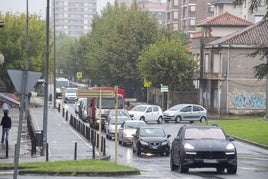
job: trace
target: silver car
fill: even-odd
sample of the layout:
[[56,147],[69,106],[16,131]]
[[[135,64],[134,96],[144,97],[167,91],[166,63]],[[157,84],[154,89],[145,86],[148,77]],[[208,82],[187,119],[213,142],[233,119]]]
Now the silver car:
[[127,143],[128,144],[132,145],[133,135],[139,127],[146,126],[146,123],[144,121],[134,120],[127,120],[121,125],[119,129],[119,133],[118,138],[119,144],[122,144],[124,147]]
[[[115,109],[111,109],[110,111],[109,109],[107,120],[107,124],[105,124],[104,129],[106,134],[106,138],[111,139],[115,137],[116,129],[116,111]],[[127,120],[131,120],[131,119],[129,115],[127,110],[122,109],[118,109],[117,112],[117,129],[119,129],[119,128],[123,122]],[[117,133],[118,135],[118,130]]]
[[191,122],[198,121],[202,122],[205,121],[207,122],[207,110],[203,107],[199,105],[195,104],[179,104],[170,108],[163,112],[163,119],[165,122],[174,121],[177,123],[183,121],[187,121]]

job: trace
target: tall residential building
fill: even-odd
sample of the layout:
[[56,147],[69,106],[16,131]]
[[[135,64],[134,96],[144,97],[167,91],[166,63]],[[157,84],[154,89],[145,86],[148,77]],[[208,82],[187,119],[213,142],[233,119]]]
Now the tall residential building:
[[196,27],[195,26],[198,21],[205,19],[208,17],[212,17],[214,14],[214,6],[210,4],[210,0],[167,0],[167,24],[168,28],[174,31],[179,31],[190,34],[195,32],[196,31]]
[[[167,10],[167,4],[165,0],[136,0],[137,5],[143,10],[146,10],[149,14],[152,17],[156,18],[158,22],[161,26],[166,26],[167,22],[167,13],[166,8]],[[116,1],[120,4],[126,4],[129,8],[134,1],[135,3],[135,0],[118,0]]]
[[75,38],[79,38],[80,36],[85,34],[89,32],[91,27],[91,22],[93,18],[97,13],[96,0],[52,0],[51,3],[52,10],[51,11],[51,19],[50,21],[52,26],[50,27],[54,27],[54,19],[55,21],[55,30],[56,34],[64,33],[65,34],[70,37]]
[[211,0],[211,6],[212,4],[215,8],[214,12],[214,16],[217,16],[226,12],[230,13],[231,14],[254,23],[259,22],[264,16],[267,10],[263,0],[261,7],[260,7],[252,12],[254,13],[249,13],[249,11],[248,11],[251,1],[252,0],[246,0],[246,2],[244,2],[242,6],[234,7],[233,4],[233,0]]

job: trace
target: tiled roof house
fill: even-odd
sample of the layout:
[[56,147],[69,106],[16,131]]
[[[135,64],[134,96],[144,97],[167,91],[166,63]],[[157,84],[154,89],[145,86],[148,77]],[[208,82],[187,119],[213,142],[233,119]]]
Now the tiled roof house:
[[255,76],[253,67],[261,63],[260,56],[252,57],[251,54],[256,51],[257,47],[262,46],[268,46],[268,24],[267,19],[256,24],[253,24],[236,16],[226,13],[221,14],[221,15],[198,22],[197,26],[201,28],[202,35],[192,39],[193,46],[192,51],[194,58],[200,61],[199,82],[200,103],[207,108],[209,112],[213,112],[219,114],[238,114],[259,113],[263,113],[266,106],[265,102],[266,96],[266,80],[258,80]]

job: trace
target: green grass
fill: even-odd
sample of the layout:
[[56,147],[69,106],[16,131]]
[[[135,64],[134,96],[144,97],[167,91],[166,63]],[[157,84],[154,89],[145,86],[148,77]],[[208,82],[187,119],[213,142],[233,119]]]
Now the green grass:
[[208,123],[211,124],[216,124],[224,129],[225,132],[229,135],[250,141],[260,144],[268,146],[268,120],[264,120],[263,118],[248,118],[244,119],[240,118],[242,119],[229,119],[219,120],[211,122]]
[[[138,169],[133,167],[122,165],[116,164],[115,162],[100,160],[68,160],[66,161],[42,162],[29,162],[21,163],[19,164],[19,168],[24,170],[25,171],[39,171],[44,172],[42,171],[56,172],[60,172],[71,171],[72,173],[83,172],[103,172],[134,171],[139,171]],[[0,168],[12,168],[14,164],[0,164]]]

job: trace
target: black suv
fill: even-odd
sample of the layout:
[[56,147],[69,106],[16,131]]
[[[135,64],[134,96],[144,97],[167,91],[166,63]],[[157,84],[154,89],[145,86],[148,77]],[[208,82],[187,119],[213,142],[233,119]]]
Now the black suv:
[[237,153],[235,145],[231,142],[235,140],[231,137],[227,136],[221,128],[217,126],[192,126],[185,126],[181,127],[177,135],[174,139],[172,143],[171,153],[170,158],[170,164],[171,170],[178,170],[182,173],[188,173],[190,168],[216,168],[218,173],[223,173],[226,168],[228,174],[235,174],[237,171]]

